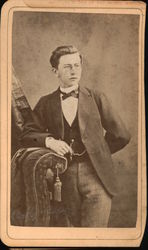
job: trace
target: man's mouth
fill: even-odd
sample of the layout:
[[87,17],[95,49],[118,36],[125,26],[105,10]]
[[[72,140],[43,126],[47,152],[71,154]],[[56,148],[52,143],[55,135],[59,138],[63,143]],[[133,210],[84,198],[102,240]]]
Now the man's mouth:
[[71,77],[70,80],[76,80],[78,78],[76,77]]

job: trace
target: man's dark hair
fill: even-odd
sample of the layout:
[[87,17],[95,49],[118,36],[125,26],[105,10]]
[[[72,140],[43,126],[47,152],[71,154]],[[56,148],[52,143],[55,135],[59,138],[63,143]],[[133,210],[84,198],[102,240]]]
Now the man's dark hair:
[[[62,46],[58,47],[53,51],[51,56],[50,58],[50,62],[52,67],[57,69],[58,67],[60,57],[64,55],[78,53],[80,52],[77,49],[77,48],[71,45],[67,46]],[[82,57],[79,53],[80,57],[82,63]]]

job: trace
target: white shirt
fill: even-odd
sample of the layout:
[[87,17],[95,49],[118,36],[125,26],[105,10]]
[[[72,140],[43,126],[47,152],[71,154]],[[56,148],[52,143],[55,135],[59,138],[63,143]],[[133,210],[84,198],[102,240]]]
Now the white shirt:
[[[61,103],[63,114],[65,118],[69,124],[71,126],[76,116],[78,105],[78,98],[76,98],[72,96],[69,97],[64,100],[62,98],[62,94],[60,94],[61,98]],[[64,93],[68,93],[74,90],[78,89],[78,85],[74,85],[76,86],[67,87],[69,88],[64,88],[60,87],[60,90]]]

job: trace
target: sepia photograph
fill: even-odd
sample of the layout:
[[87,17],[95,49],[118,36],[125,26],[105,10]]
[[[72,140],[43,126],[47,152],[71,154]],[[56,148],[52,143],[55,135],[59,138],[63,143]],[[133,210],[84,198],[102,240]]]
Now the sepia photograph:
[[[13,23],[12,57],[14,71],[12,86],[12,131],[12,155],[13,159],[12,170],[11,223],[15,225],[42,226],[50,226],[52,217],[58,217],[57,226],[62,226],[62,221],[65,215],[64,225],[86,227],[135,227],[137,215],[137,127],[135,123],[138,119],[137,106],[138,98],[137,94],[138,88],[138,38],[139,16],[102,14],[70,13],[48,13],[24,12],[14,12]],[[67,170],[58,177],[47,158],[52,157],[51,152],[56,153],[58,165],[58,155],[66,158],[68,165]],[[19,161],[18,167],[15,163]],[[56,204],[54,209],[54,200]]]
[[[58,232],[68,232],[62,230],[77,230],[76,239],[78,234],[89,235],[89,230],[94,230],[91,235],[99,235],[99,230],[105,230],[107,239],[121,239],[119,235],[114,232],[121,230],[121,235],[126,237],[126,230],[139,230],[134,232],[136,236],[141,235],[144,225],[142,225],[142,189],[143,181],[142,162],[146,161],[141,155],[145,144],[142,138],[143,100],[143,46],[142,48],[144,22],[142,18],[143,4],[136,11],[132,5],[128,12],[128,6],[118,11],[98,8],[90,10],[84,8],[66,9],[46,8],[38,9],[20,6],[12,10],[11,19],[11,27],[8,31],[8,48],[9,68],[8,79],[9,83],[8,106],[9,113],[8,117],[9,155],[8,179],[6,221],[7,233],[11,232],[14,239],[31,239],[30,232],[44,234],[48,234],[46,230],[61,230]],[[101,239],[105,239],[103,231],[100,235]],[[115,233],[113,238],[107,233]],[[67,233],[68,240],[72,235]]]

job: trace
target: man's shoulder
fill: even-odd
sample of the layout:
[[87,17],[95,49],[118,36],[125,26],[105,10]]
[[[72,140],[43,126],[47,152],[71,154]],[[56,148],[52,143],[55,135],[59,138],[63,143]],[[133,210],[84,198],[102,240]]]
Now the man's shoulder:
[[82,91],[86,93],[84,94],[87,95],[91,96],[94,101],[97,105],[98,107],[102,107],[102,105],[105,106],[110,103],[111,103],[111,101],[109,97],[108,98],[108,94],[105,93],[101,90],[100,90],[97,88],[84,87]]
[[35,109],[41,107],[45,107],[47,105],[51,105],[49,104],[53,101],[51,100],[54,100],[54,97],[57,96],[58,92],[58,89],[45,95],[41,96],[37,103],[35,107]]
[[45,95],[41,96],[40,100],[45,101],[49,100],[53,98],[54,98],[54,96],[58,94],[58,89],[55,90]]
[[97,97],[95,96],[100,97],[103,95],[104,95],[104,93],[96,88],[91,88],[93,87],[89,88],[91,87],[82,87],[82,92],[86,92],[85,93],[92,96],[93,97]]

